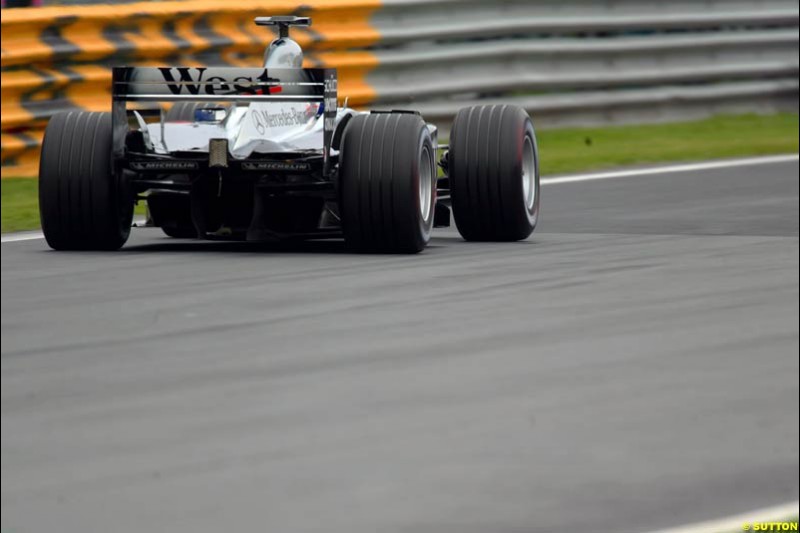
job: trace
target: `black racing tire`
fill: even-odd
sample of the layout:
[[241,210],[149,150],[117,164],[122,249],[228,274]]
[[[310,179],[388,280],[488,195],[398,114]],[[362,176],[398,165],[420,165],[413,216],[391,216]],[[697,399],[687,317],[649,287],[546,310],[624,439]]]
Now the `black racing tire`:
[[347,244],[357,251],[387,253],[418,253],[427,245],[432,231],[436,198],[436,180],[435,151],[429,130],[420,116],[408,113],[376,113],[356,116],[348,123],[343,135],[340,154],[340,207],[344,236]]
[[39,171],[39,197],[41,225],[48,245],[55,250],[117,250],[128,240],[133,216],[133,197],[123,176],[114,172],[112,165],[112,125],[110,113],[72,111],[55,114],[50,120],[44,134]]
[[164,234],[168,236],[168,237],[184,239],[193,239],[198,237],[197,230],[192,226],[186,226],[183,225],[179,226],[162,226],[161,228]]
[[171,122],[194,122],[195,110],[215,106],[211,103],[207,102],[193,102],[177,102],[166,112],[165,117],[166,121]]
[[535,229],[539,217],[540,189],[538,148],[532,122],[526,111],[519,107],[507,105],[482,105],[461,109],[455,118],[451,129],[448,159],[448,173],[453,214],[458,231],[467,241],[515,241],[527,238]]

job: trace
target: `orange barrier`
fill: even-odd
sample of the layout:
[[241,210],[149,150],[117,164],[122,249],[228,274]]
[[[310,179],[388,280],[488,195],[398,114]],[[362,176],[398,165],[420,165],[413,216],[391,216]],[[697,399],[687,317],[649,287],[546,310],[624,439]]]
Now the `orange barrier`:
[[253,17],[261,15],[293,14],[313,17],[313,27],[294,29],[293,36],[306,51],[306,66],[337,66],[340,71],[339,93],[355,105],[364,105],[376,96],[366,80],[367,73],[377,66],[377,58],[364,49],[377,42],[379,34],[369,23],[370,16],[379,6],[379,0],[314,0],[307,2],[251,0],[223,6],[218,0],[191,0],[153,3],[147,2],[118,5],[66,6],[4,10],[1,24],[2,108],[0,123],[2,130],[2,176],[35,176],[43,128],[48,118],[58,111],[78,108],[96,111],[110,110],[110,67],[114,65],[205,65],[256,66],[261,64],[264,48],[274,35],[267,29],[254,26]]

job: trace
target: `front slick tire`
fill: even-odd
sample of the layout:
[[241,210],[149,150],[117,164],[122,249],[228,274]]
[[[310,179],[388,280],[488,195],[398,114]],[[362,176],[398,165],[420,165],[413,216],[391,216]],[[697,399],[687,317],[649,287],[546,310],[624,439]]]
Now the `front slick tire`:
[[454,219],[459,232],[467,241],[514,241],[527,238],[535,229],[539,215],[540,189],[537,145],[532,123],[527,113],[521,108],[507,105],[481,105],[460,110],[452,125],[448,159],[451,200]]
[[124,244],[129,236],[133,213],[133,200],[125,190],[123,180],[116,176],[111,167],[112,129],[110,113],[73,111],[55,114],[50,120],[45,131],[39,170],[39,194],[41,225],[48,245],[55,250],[116,250]]
[[424,249],[429,241],[433,225],[436,191],[435,149],[428,128],[420,116],[407,113],[382,113],[355,116],[347,126],[342,140],[340,156],[340,204],[344,236],[347,244],[356,251],[386,253],[417,253]]

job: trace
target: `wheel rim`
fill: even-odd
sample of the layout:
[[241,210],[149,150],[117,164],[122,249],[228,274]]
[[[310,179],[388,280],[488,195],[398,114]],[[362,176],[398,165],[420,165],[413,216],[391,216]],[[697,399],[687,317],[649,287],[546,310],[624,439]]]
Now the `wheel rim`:
[[536,189],[535,161],[533,145],[530,137],[525,135],[522,156],[522,177],[523,193],[526,208],[530,211],[535,203]]
[[421,216],[424,222],[428,221],[431,215],[431,208],[433,184],[433,179],[432,160],[430,152],[427,146],[424,146],[421,153],[419,163],[419,171],[420,175],[419,184],[419,207]]

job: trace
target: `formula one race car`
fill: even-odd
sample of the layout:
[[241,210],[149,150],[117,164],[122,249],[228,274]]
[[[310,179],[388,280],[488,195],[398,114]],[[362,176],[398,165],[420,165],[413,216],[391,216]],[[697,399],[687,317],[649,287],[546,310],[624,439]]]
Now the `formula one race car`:
[[[343,238],[354,250],[416,253],[426,247],[433,227],[449,226],[451,207],[459,233],[469,241],[511,241],[527,238],[536,226],[539,208],[538,152],[532,122],[524,110],[511,106],[476,106],[460,110],[451,127],[450,146],[438,145],[437,128],[412,111],[358,111],[337,105],[337,78],[335,69],[302,68],[303,51],[288,35],[290,26],[308,26],[312,21],[303,17],[257,17],[256,25],[279,27],[279,36],[266,48],[264,68],[114,67],[111,113],[74,111],[54,115],[46,128],[39,171],[41,222],[48,245],[55,249],[118,250],[129,238],[135,202],[147,201],[150,225],[158,226],[170,237],[258,241],[292,238]],[[159,102],[173,102],[166,112]]]

